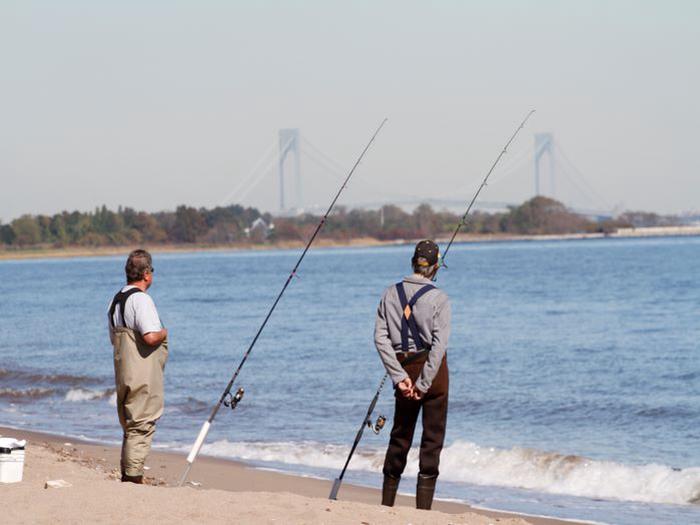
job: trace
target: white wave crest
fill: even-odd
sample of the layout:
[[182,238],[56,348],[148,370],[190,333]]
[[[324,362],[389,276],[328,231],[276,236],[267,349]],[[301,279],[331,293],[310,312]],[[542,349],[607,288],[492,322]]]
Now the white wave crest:
[[114,393],[114,389],[100,390],[92,390],[80,388],[75,388],[69,390],[66,394],[65,401],[72,402],[81,402],[105,398]]
[[[681,504],[700,503],[700,467],[677,469],[658,464],[630,465],[522,448],[502,449],[483,447],[466,441],[457,441],[443,449],[440,468],[442,480],[490,486],[500,486],[535,490],[541,492],[595,498],[645,502]],[[207,455],[232,458],[241,460],[273,462],[317,468],[341,469],[349,451],[347,446],[330,445],[311,442],[277,442],[273,443],[233,442],[222,440],[204,446],[202,452]],[[380,473],[384,460],[384,449],[364,449],[356,451],[349,469]],[[409,454],[406,475],[415,475],[418,469],[418,451],[415,447]]]
[[[317,468],[327,468],[334,469],[342,465],[349,451],[347,446],[323,444],[309,441],[292,443],[288,442],[230,442],[226,440],[221,440],[202,446],[202,453],[211,456],[233,458],[245,461],[263,461],[306,466]],[[384,458],[382,453],[377,451],[357,450],[353,457],[351,468],[355,470],[374,471],[382,467]]]
[[627,465],[610,461],[593,460],[585,457],[547,452],[517,447],[508,450],[484,447],[468,442],[458,441],[445,448],[441,460],[441,469],[446,479],[483,485],[492,485],[531,489],[543,492],[597,498],[647,502],[685,504],[698,502],[700,498],[700,468],[696,467],[676,470],[668,466],[655,464],[641,465]]

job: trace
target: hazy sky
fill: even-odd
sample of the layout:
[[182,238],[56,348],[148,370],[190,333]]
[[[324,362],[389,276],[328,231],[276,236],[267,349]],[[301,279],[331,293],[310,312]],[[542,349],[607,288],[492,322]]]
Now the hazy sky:
[[[558,172],[555,195],[574,205],[675,212],[700,209],[700,159],[698,143],[700,124],[700,1],[440,1],[430,2],[102,1],[0,0],[0,219],[6,222],[20,215],[122,205],[153,211],[185,204],[208,207],[221,204],[271,148],[279,128],[296,127],[314,145],[345,168],[349,167],[383,117],[390,120],[358,171],[344,202],[391,201],[410,195],[467,200],[517,123],[532,108],[538,109],[484,195],[484,200],[518,202],[533,194],[532,157],[533,132],[552,132],[560,149],[579,171]],[[305,203],[326,203],[337,181],[302,156]],[[278,203],[277,183],[271,170],[246,196],[246,203],[274,211]]]

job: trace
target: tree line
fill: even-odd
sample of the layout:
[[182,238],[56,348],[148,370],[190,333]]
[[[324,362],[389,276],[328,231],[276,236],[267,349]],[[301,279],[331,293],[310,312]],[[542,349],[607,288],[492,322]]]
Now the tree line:
[[111,211],[105,205],[91,212],[67,211],[50,216],[44,215],[24,215],[5,225],[0,225],[0,242],[7,246],[28,247],[45,245],[55,247],[78,246],[117,246],[139,244],[159,244],[202,243],[221,244],[238,242],[246,238],[245,229],[256,219],[263,216],[258,210],[235,205],[208,210],[203,208],[198,209],[182,205],[173,212],[140,212],[128,207],[119,207],[117,211]]
[[[115,212],[103,205],[91,212],[67,211],[53,215],[24,215],[6,224],[0,224],[0,245],[6,248],[87,246],[91,247],[110,246],[174,244],[192,244],[217,245],[251,243],[270,243],[305,240],[319,221],[319,216],[307,214],[291,217],[273,217],[254,208],[235,205],[210,209],[181,205],[176,210],[150,213],[120,206]],[[595,221],[573,213],[560,202],[546,197],[538,196],[504,212],[490,213],[477,211],[470,215],[462,231],[474,234],[508,234],[525,235],[609,232],[621,227],[677,224],[672,218],[641,212],[627,212],[614,220]],[[367,237],[382,240],[429,238],[449,235],[461,219],[459,215],[446,211],[438,211],[423,203],[410,213],[395,205],[386,205],[378,210],[368,210],[337,208],[323,230],[324,237],[341,241]]]

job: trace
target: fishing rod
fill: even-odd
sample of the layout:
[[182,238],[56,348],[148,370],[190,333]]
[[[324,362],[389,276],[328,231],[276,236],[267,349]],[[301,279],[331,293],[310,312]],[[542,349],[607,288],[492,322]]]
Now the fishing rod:
[[[335,479],[329,495],[329,500],[336,500],[344,476],[348,466],[366,428],[371,428],[375,434],[379,434],[386,421],[386,416],[379,415],[375,424],[372,424],[372,414],[385,383],[388,376],[388,372],[386,372],[383,377],[373,399],[370,404],[364,419],[358,431],[343,468],[339,476]],[[470,202],[466,210],[454,231],[441,258],[441,266],[447,268],[444,261],[449,250],[461,228],[466,224],[466,220],[468,215],[482,190],[487,184],[488,179],[501,159],[506,153],[508,148],[520,131],[524,126],[535,110],[531,110],[516,129],[501,151],[484,178]],[[405,360],[403,364],[407,363],[418,357],[418,353]]]
[[267,323],[287,288],[294,277],[301,263],[330,214],[341,194],[361,161],[388,119],[385,118],[378,127],[350,170],[322,218],[310,238],[263,321],[218,401],[214,406],[208,419],[204,422],[187,458],[187,466],[177,486],[182,486],[197,456],[215,418],[222,404],[234,410],[244,396],[244,389],[240,386],[235,394],[231,394],[231,390],[240,372]]
[[366,428],[372,429],[375,434],[379,434],[386,422],[386,418],[381,414],[373,425],[372,420],[372,414],[387,378],[389,374],[385,374],[380,383],[379,387],[374,396],[369,406],[364,419],[356,435],[355,439],[340,475],[335,480],[328,499],[336,500],[338,491],[342,482],[343,477],[356,448],[358,445]]
[[525,125],[535,111],[533,108],[527,115],[516,129],[494,162],[477,190],[469,204],[468,207],[454,231],[450,240],[442,256],[443,264],[446,268],[444,261],[450,248],[461,228],[466,224],[466,220],[469,213],[482,190],[487,184],[488,179],[501,159],[506,153],[508,148],[519,132]]
[[[378,401],[381,392],[388,377],[388,373],[385,373],[375,394],[368,408],[367,412],[363,421],[359,428],[352,446],[340,475],[334,481],[331,491],[328,498],[335,501],[344,476],[351,459],[361,439],[366,428],[370,428],[375,434],[379,434],[385,425],[387,418],[383,415],[379,415],[374,423],[372,423],[372,414]],[[404,360],[405,365],[416,359],[420,354],[416,354]]]

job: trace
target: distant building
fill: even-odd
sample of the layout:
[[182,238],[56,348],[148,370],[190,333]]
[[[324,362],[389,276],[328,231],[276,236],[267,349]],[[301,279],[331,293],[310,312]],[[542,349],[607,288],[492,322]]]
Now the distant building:
[[682,224],[692,226],[700,226],[700,212],[688,212],[680,215],[679,218]]
[[274,223],[268,223],[261,217],[259,217],[247,228],[244,230],[247,237],[259,241],[267,239],[274,228]]

